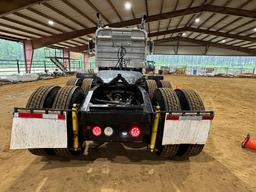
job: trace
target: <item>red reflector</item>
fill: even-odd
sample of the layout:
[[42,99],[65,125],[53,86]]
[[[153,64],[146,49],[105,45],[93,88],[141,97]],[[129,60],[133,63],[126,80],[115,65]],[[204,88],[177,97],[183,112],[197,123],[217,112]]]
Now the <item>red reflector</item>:
[[139,137],[141,133],[141,132],[140,128],[136,127],[132,127],[130,131],[130,135],[133,137]]
[[43,114],[29,113],[18,113],[18,117],[23,118],[42,118],[43,116]]
[[101,135],[102,131],[100,127],[98,126],[96,126],[92,128],[92,132],[94,136],[98,136]]
[[65,119],[65,115],[63,114],[58,114],[58,119],[60,119],[64,120]]
[[174,116],[168,115],[166,118],[166,120],[179,120],[179,116]]
[[203,118],[201,119],[206,120],[213,120],[214,116],[212,115],[205,115],[201,117]]

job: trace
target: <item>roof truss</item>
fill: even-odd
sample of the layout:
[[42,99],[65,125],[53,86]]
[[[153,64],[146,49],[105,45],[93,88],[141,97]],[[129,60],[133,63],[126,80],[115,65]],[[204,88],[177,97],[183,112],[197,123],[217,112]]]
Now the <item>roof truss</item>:
[[160,39],[156,41],[155,42],[156,47],[159,43],[160,44],[164,42],[175,41],[182,41],[189,42],[202,45],[207,47],[212,46],[221,48],[228,49],[245,53],[249,55],[256,55],[256,50],[252,49],[251,49],[240,47],[229,45],[219,43],[203,41],[201,40],[192,39],[190,38],[177,36],[177,37],[168,38]]
[[[240,16],[255,18],[256,18],[256,12],[254,11],[243,10],[234,8],[229,8],[211,5],[204,5],[202,6],[192,7],[187,9],[183,9],[169,12],[152,15],[148,16],[146,19],[147,22],[159,21],[160,20],[166,19],[192,14],[199,13],[203,11],[207,11],[216,13],[229,14]],[[90,34],[95,32],[97,28],[95,27],[91,27],[93,28],[87,28],[70,32],[55,35],[32,40],[34,48],[38,48],[46,46],[71,39]],[[125,27],[140,24],[141,20],[141,18],[134,18],[136,19],[132,19],[109,24],[110,27]]]
[[175,33],[184,32],[188,31],[191,32],[196,32],[196,33],[212,35],[216,36],[229,38],[241,40],[245,41],[249,41],[256,42],[256,38],[247,36],[235,35],[236,34],[225,33],[217,31],[208,30],[195,28],[191,27],[182,27],[184,28],[179,28],[170,30],[162,31],[149,34],[149,37],[164,35]]
[[10,4],[10,1],[4,0],[5,1],[0,1],[0,17],[4,16],[11,13],[24,9],[38,3],[42,3],[48,1],[46,0],[12,0]]

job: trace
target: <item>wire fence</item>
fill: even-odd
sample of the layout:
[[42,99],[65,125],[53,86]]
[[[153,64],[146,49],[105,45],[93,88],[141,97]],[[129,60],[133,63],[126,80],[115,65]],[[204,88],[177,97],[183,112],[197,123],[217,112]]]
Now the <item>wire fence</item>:
[[204,76],[239,76],[247,74],[250,75],[255,75],[256,73],[256,67],[252,68],[236,67],[209,67],[195,66],[183,65],[185,66],[180,65],[178,66],[168,66],[170,67],[162,66],[157,66],[155,71],[164,74],[170,73],[171,74],[185,75]]
[[[24,60],[0,60],[0,75],[20,74],[24,74],[26,73],[25,62]],[[34,60],[32,63],[31,69],[31,73],[51,73],[57,70],[58,71],[59,70],[58,68],[51,60],[47,59],[45,60]],[[68,71],[75,71],[84,70],[84,66],[80,60],[70,60],[69,64],[67,67]],[[61,61],[62,63],[65,61]]]
[[[195,56],[168,56],[170,57],[165,56],[161,56],[157,55],[155,60],[150,56],[148,56],[148,61],[151,65],[155,66],[155,73],[163,73],[182,74],[186,75],[205,76],[237,76],[245,74],[256,74],[256,57],[245,57],[241,58],[237,57],[231,58],[233,57],[202,56],[203,57]],[[88,69],[93,70],[97,69],[95,62],[95,57],[90,57],[88,64]],[[169,57],[175,60],[168,60],[163,63],[161,59],[165,58],[165,57],[169,59]],[[216,62],[212,62],[214,58]]]
[[[237,66],[225,66],[227,65],[219,66],[213,66],[191,65],[187,64],[185,65],[179,64],[177,65],[171,64],[163,66],[155,64],[155,73],[169,73],[189,75],[214,76],[222,75],[225,76],[238,76],[242,74],[256,74],[256,65],[255,67],[243,65]],[[0,60],[0,75],[22,74],[26,74],[25,64],[25,60]],[[31,73],[51,73],[57,70],[59,71],[58,67],[49,59],[43,60],[33,60],[31,68]],[[91,57],[85,67],[83,61],[79,60],[71,59],[67,67],[68,71],[93,71],[97,70],[95,63],[95,59]],[[59,60],[63,63],[64,63],[64,60]]]

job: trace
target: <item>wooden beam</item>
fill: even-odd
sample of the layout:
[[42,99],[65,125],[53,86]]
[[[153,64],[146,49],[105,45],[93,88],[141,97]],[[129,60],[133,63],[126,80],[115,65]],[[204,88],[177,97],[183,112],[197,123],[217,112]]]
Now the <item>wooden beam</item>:
[[45,18],[49,20],[51,20],[60,25],[61,25],[70,30],[76,30],[75,28],[71,27],[68,25],[54,18],[49,16],[48,14],[44,13],[41,12],[33,8],[28,8],[29,11],[33,12],[33,13]]
[[170,30],[157,32],[153,33],[151,33],[147,36],[151,37],[165,35],[173,33],[185,32],[186,31],[194,32],[202,34],[214,35],[216,36],[229,38],[241,40],[246,41],[250,41],[255,42],[256,40],[256,38],[252,37],[238,35],[227,33],[220,32],[207,30],[203,29],[201,29],[190,27],[182,27],[184,28],[179,28]]
[[[185,26],[186,27],[191,26],[193,22],[190,22],[193,20],[195,20],[193,19],[197,17],[197,14],[193,14],[192,16]],[[191,33],[187,35],[187,37],[191,36],[193,33],[192,31]]]
[[87,4],[97,12],[101,14],[102,18],[109,23],[111,23],[110,20],[107,19],[106,16],[104,16],[100,10],[89,0],[84,0]]
[[[206,29],[208,30],[212,28],[218,24],[219,22],[223,21],[229,17],[229,15],[225,15],[225,16],[220,19],[219,19],[213,24],[209,27]],[[238,9],[241,9],[246,6],[250,3],[251,3],[252,0],[247,0],[247,1],[243,3],[239,6],[238,5]],[[226,1],[222,6],[225,7],[231,2],[233,1],[231,0]],[[209,36],[210,35],[206,36],[200,40],[202,40],[205,39],[209,37]],[[214,13],[210,16],[211,18],[216,15],[216,13]],[[228,26],[227,24],[226,28]]]
[[[185,27],[189,27],[193,25],[194,21],[192,21],[196,18],[200,18],[200,16],[204,13],[202,12],[201,12],[197,14],[193,14],[185,25]],[[206,4],[210,4],[215,0],[210,0],[208,3],[208,0],[204,0],[202,4],[200,5],[202,6]],[[186,36],[189,37],[194,33],[192,31],[191,33]]]
[[[227,24],[216,30],[216,31],[220,31],[233,24],[241,20],[243,17],[239,17],[237,18],[236,18],[232,21],[227,23]],[[230,32],[229,30],[227,33]]]
[[67,0],[62,0],[66,5],[77,12],[88,20],[95,25],[97,25],[97,22],[96,22],[88,16],[82,11]]
[[89,26],[87,26],[79,21],[77,20],[76,20],[67,14],[63,12],[51,5],[47,3],[44,3],[44,7],[45,6],[49,9],[68,19],[69,20],[78,25],[81,27],[87,28]]
[[[42,16],[40,17],[44,17],[55,22],[56,23],[65,27],[69,29],[70,30],[76,31],[78,29],[74,29],[76,28],[70,26],[59,20],[55,18],[51,17],[48,15],[37,10],[33,8],[28,8],[29,11],[34,12],[32,13]],[[48,6],[48,7],[50,10],[52,6]],[[44,46],[49,46],[50,44],[46,45]],[[39,48],[41,47],[33,47],[35,48]],[[65,40],[63,41],[68,40],[70,39],[65,39]],[[32,40],[33,46],[35,45],[34,44]],[[60,13],[58,14],[61,14],[61,12],[59,11]],[[47,38],[49,37],[45,37],[43,38]],[[52,44],[58,43],[56,42]],[[73,38],[69,38],[71,39]]]
[[[50,26],[44,22],[38,20],[33,18],[34,17],[30,17],[24,14],[18,12],[16,13],[12,13],[15,15],[23,19],[25,19],[29,21],[29,22],[33,22],[41,25],[50,29],[54,30],[58,32],[63,32],[63,31],[59,29],[54,26]],[[33,27],[34,29],[34,26]]]
[[[8,38],[12,39],[16,39],[18,41],[22,41],[28,39],[28,37],[27,37],[23,34],[12,32],[1,29],[0,29],[0,36],[2,37],[0,38],[6,39],[10,39]],[[10,34],[9,36],[5,35],[6,34]],[[1,33],[5,33],[3,34],[1,34]]]
[[[170,12],[163,13],[161,14],[151,15],[146,18],[146,21],[149,22],[157,21],[175,17],[197,13],[207,10],[208,11],[224,13],[225,11],[225,14],[234,13],[235,11],[239,11],[235,15],[239,14],[240,9],[230,8],[226,10],[221,7],[205,5],[206,6],[202,6],[192,7],[188,9],[183,9]],[[34,48],[37,48],[46,46],[70,39],[72,39],[81,36],[87,35],[96,31],[97,27],[91,27],[93,28],[88,28],[80,30],[65,33],[43,38],[38,39],[34,39],[33,42]],[[113,23],[108,25],[108,26],[113,27],[125,27],[140,24],[141,22],[141,18],[137,18],[129,20]],[[256,15],[256,12],[246,10],[246,15],[250,15],[251,16]],[[245,14],[243,9],[242,11],[241,9],[241,14]]]
[[88,39],[87,39],[83,37],[79,37],[80,39],[86,42],[88,42]]
[[66,43],[72,46],[72,47],[76,47],[81,45],[81,43],[78,44],[72,40],[67,40],[69,41],[63,42],[61,43]]
[[[68,32],[61,34],[53,35],[53,36],[36,39],[33,39],[33,44],[34,48],[38,48],[46,46],[70,39],[72,39],[81,36],[87,35],[96,31],[97,27],[93,27],[91,28],[87,28],[85,29]],[[188,9],[178,10],[176,11],[153,15],[147,17],[146,20],[148,22],[156,21],[169,18],[176,17],[184,15],[202,11],[203,10],[203,6],[198,6],[200,7],[196,7]],[[113,23],[108,25],[108,26],[113,27],[125,27],[140,24],[141,22],[141,18],[137,18],[129,20]]]
[[[209,16],[206,20],[199,25],[198,24],[198,28],[199,28],[203,25],[210,19],[216,15],[216,13],[213,13],[213,14]],[[221,6],[225,7],[231,2],[234,0],[228,0]],[[199,33],[198,35],[193,38],[193,39],[197,39],[200,35]],[[191,32],[187,37],[189,37],[193,34]],[[209,3],[209,4],[213,3],[213,0]],[[207,37],[210,37],[208,36],[210,35],[206,36],[203,38],[203,39]],[[202,13],[200,13],[199,16],[200,17]],[[188,26],[190,27],[192,24],[192,23]],[[216,22],[214,25],[217,24]]]
[[[148,6],[148,0],[145,0],[146,16],[148,17],[149,16],[149,12],[148,9],[149,11]],[[150,34],[150,25],[148,21],[148,30]]]
[[[252,44],[252,42],[248,43],[249,42],[235,42],[237,43],[232,43],[228,45],[238,46],[242,46]],[[250,47],[249,45],[247,48]]]
[[131,11],[133,19],[135,19],[136,18],[133,8],[131,8]]
[[[25,33],[26,34],[22,36],[24,36],[33,38],[37,37],[41,37],[44,36],[40,33],[35,32],[31,32],[30,30],[25,29],[21,29],[17,27],[7,24],[1,23],[1,26],[9,29],[15,30],[19,32]],[[11,31],[8,33],[12,33]]]
[[[200,13],[197,15],[193,14],[189,21],[186,23],[185,27],[189,27],[193,25],[191,24],[195,23],[190,21],[194,20],[195,17],[200,18],[203,13],[202,11],[201,13]],[[200,5],[203,6],[207,4],[210,4],[214,2],[214,0],[210,0],[208,3],[208,0],[204,0],[202,4]]]
[[[160,45],[162,44],[157,44],[158,47],[176,47],[177,46],[176,42],[175,44],[166,44]],[[197,47],[202,45],[188,44],[182,44],[182,47]]]
[[[162,12],[163,8],[164,0],[161,0],[160,11],[160,15]],[[160,27],[161,21],[162,20],[158,21],[158,26],[157,30],[159,33]],[[158,40],[158,37],[157,38]]]
[[5,17],[0,18],[3,19],[7,21],[12,22],[12,23],[21,25],[29,28],[34,29],[42,33],[44,33],[40,35],[43,36],[43,34],[51,35],[54,33],[45,30],[41,28],[34,26],[33,26],[29,24],[28,23],[28,22],[19,21],[11,18]]
[[60,42],[64,41],[78,37],[83,36],[87,34],[94,33],[97,29],[97,27],[92,27],[94,28],[88,28],[85,30],[81,30],[69,32],[52,36],[43,38],[35,39],[31,42],[33,42],[33,46],[34,48],[38,48],[46,46]]
[[47,47],[50,47],[48,48],[57,49],[63,49],[64,47],[60,45],[51,45]]
[[245,48],[249,48],[256,47],[256,44],[253,44],[250,43],[242,45],[247,47]]
[[223,14],[227,14],[232,15],[239,16],[252,18],[256,18],[256,13],[255,11],[239,9],[240,8],[233,8],[220,6],[210,5],[205,5],[204,7],[204,11],[215,12]]
[[234,31],[245,26],[255,22],[255,19],[252,19],[240,25],[238,25],[238,26],[233,28],[228,31],[227,32],[227,33],[231,33],[229,32]]
[[[25,38],[23,39],[15,37],[8,37],[0,34],[0,39],[9,40],[9,41],[22,42],[26,39]],[[2,32],[1,30],[0,33]]]
[[84,52],[88,50],[88,46],[86,43],[85,45],[74,47],[69,47],[68,50],[72,52],[81,52],[79,53]]
[[[203,24],[207,22],[207,20],[211,19],[216,13],[213,13],[212,15],[199,25],[198,26],[199,29]],[[205,3],[210,4],[211,4],[215,1],[213,0],[209,1],[209,2],[206,0],[203,2],[203,5],[207,4]],[[191,18],[192,19],[195,19],[193,18],[195,15],[197,18],[200,18],[203,13],[203,12],[200,13],[196,16],[196,15],[195,13]],[[194,22],[191,22],[191,20],[186,24],[186,27],[190,27],[192,26]],[[221,6],[225,6],[229,4],[229,2],[233,1],[232,0],[228,0],[228,1],[224,3],[225,4]],[[189,38],[193,33],[194,32],[192,32],[186,36]],[[195,39],[201,35],[202,34],[198,34],[197,36],[192,39]]]
[[246,35],[249,36],[250,36],[255,34],[255,30],[254,32],[255,27],[252,27],[248,28],[244,30],[240,31],[237,33],[235,34],[238,35],[245,32],[249,31],[253,31],[250,33]]
[[[176,0],[176,1],[173,11],[176,11],[179,1],[180,0]],[[171,21],[172,21],[172,18],[170,18],[166,29],[167,31],[169,29]]]
[[150,33],[149,32],[148,37],[152,37],[166,35],[174,33],[178,33],[181,32],[186,31],[186,28],[176,28],[174,29],[168,30],[156,32]]
[[[57,43],[60,45],[66,47],[64,48],[68,47],[72,47],[72,45],[66,42],[59,42],[61,43]],[[75,47],[75,46],[74,45],[74,47]]]
[[114,5],[111,0],[107,0],[110,5],[115,12],[118,17],[119,17],[120,21],[124,21],[123,20],[121,16],[118,11]]
[[[226,33],[231,33],[229,32],[234,31],[245,26],[254,22],[255,22],[255,19],[252,19],[246,22],[241,25],[238,25],[238,26],[231,29],[225,32]],[[232,24],[242,20],[243,17],[239,17],[237,18],[231,22],[225,25],[219,29],[218,28],[217,32],[221,30],[222,30],[228,26],[232,25]],[[211,40],[213,40],[219,37],[216,37]]]
[[28,7],[33,6],[33,5],[42,3],[48,1],[46,0],[10,0],[2,0],[4,1],[0,1],[0,17],[5,16],[12,13],[16,12],[20,10],[25,9]]
[[[179,27],[181,22],[183,21],[184,17],[183,15],[176,26],[176,29]],[[190,3],[187,8],[188,9],[191,7],[194,2],[194,0],[191,0]]]
[[80,42],[80,41],[73,39],[68,41],[67,42],[75,44],[75,46],[79,46],[85,44]]
[[182,41],[189,42],[197,44],[200,44],[206,46],[212,46],[227,49],[241,52],[245,53],[249,55],[256,55],[256,50],[252,49],[245,48],[239,47],[223,44],[211,42],[203,41],[189,38],[183,37],[176,37],[172,38],[160,39],[156,41],[155,42],[155,46],[157,46],[157,44],[170,41],[178,41],[178,40]]

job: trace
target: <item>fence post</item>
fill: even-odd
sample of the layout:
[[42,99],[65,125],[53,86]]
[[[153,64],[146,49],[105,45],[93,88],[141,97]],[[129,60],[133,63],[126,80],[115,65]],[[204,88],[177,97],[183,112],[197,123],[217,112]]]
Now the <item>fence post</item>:
[[31,71],[32,64],[33,60],[33,55],[34,51],[33,47],[32,42],[31,40],[25,40],[23,44],[24,48],[25,64],[26,73],[30,73]]
[[16,61],[18,74],[20,74],[20,69],[19,62],[18,58]]

